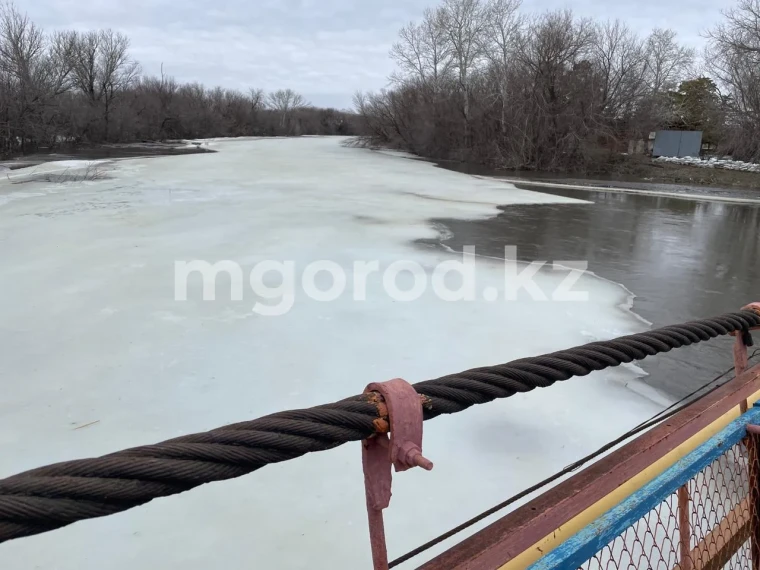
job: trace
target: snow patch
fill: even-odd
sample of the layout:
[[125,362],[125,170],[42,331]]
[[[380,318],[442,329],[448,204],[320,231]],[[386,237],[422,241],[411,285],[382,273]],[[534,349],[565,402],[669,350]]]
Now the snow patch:
[[106,159],[104,160],[69,160],[51,161],[6,172],[0,178],[0,191],[11,190],[10,185],[32,182],[39,178],[69,176],[87,178],[91,173],[93,178],[108,164],[114,161]]
[[751,172],[760,172],[760,164],[734,160],[726,157],[722,158],[712,157],[705,159],[698,157],[658,157],[653,161],[695,166],[705,168],[713,168],[742,171]]

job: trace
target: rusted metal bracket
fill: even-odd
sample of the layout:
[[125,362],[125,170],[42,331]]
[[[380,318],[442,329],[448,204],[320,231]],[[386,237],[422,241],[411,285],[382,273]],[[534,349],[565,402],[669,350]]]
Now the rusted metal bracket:
[[362,459],[371,546],[374,570],[389,570],[382,510],[389,506],[391,496],[392,476],[391,465],[398,473],[417,466],[429,471],[433,468],[433,463],[422,455],[423,418],[420,397],[411,385],[402,379],[398,378],[386,382],[369,384],[363,393],[372,395],[381,412],[380,416],[385,416],[387,411],[388,421],[379,420],[375,423],[379,431],[375,435],[362,441]]
[[[746,331],[738,331],[730,334],[736,337],[733,350],[735,374],[738,377],[746,371],[748,364],[748,346],[753,346],[750,330],[760,330],[760,327],[754,327]],[[742,307],[742,310],[751,310],[760,315],[760,303],[756,302]],[[748,402],[745,400],[740,406],[742,414],[748,410]]]

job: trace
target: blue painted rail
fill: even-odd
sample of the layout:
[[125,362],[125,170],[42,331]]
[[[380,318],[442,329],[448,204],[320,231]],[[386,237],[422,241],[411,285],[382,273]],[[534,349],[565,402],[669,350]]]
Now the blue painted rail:
[[[582,567],[606,549],[606,556],[613,558],[616,554],[610,545],[630,529],[635,529],[642,519],[669,499],[680,489],[704,472],[712,464],[724,456],[747,436],[746,425],[751,424],[760,424],[760,407],[755,406],[650,482],[639,489],[623,501],[529,567],[530,570],[564,570]],[[719,540],[720,544],[712,544],[705,547],[706,556],[712,556],[729,541],[730,537]],[[616,566],[626,568],[650,567],[644,559],[637,566],[632,559],[629,565]],[[676,566],[672,560],[667,567],[674,568],[692,567],[693,561],[686,565],[681,562]],[[693,547],[694,536],[687,536],[687,551]],[[709,529],[714,531],[720,524],[721,520],[713,520]],[[692,511],[689,515],[692,519],[704,517],[704,512],[697,515]],[[744,540],[740,540],[731,554],[735,555]],[[728,513],[723,509],[724,520]],[[623,550],[630,545],[622,545]],[[652,539],[658,540],[652,533]]]

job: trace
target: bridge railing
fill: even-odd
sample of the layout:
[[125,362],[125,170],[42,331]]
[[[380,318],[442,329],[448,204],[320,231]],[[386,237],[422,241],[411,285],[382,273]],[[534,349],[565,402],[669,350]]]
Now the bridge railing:
[[674,416],[422,566],[422,570],[459,569],[546,570],[655,569],[700,570],[726,568],[760,569],[760,524],[757,507],[760,495],[758,488],[758,455],[760,406],[760,365],[755,366]]
[[760,422],[760,408],[754,408],[608,512],[531,566],[531,570],[558,570],[570,568],[589,570],[612,569],[668,569],[691,570],[710,568],[757,568],[755,533],[757,526],[757,436],[747,432],[747,425]]
[[[407,396],[394,395],[388,381],[383,388],[371,383],[363,394],[313,408],[280,412],[264,417],[105,455],[53,464],[0,479],[0,543],[53,530],[83,520],[120,513],[158,498],[182,493],[206,483],[240,477],[269,465],[356,441],[366,450],[371,446],[390,449],[389,455],[364,453],[367,495],[375,568],[392,568],[402,560],[387,563],[381,517],[372,517],[386,507],[389,498],[391,461],[399,472],[413,466],[433,466],[421,454],[421,422],[573,378],[730,334],[736,338],[734,353],[736,378],[675,413],[657,418],[657,426],[425,565],[423,569],[477,569],[571,568],[585,565],[589,568],[712,568],[740,540],[755,546],[755,490],[755,436],[745,438],[748,423],[760,423],[760,411],[747,407],[760,399],[760,364],[748,370],[747,346],[753,345],[750,331],[760,329],[760,302],[734,313],[666,327],[497,365],[474,369],[411,385],[405,383]],[[730,554],[745,563],[748,558],[739,547]],[[434,541],[416,550],[420,553],[438,542]],[[678,534],[688,527],[688,541]]]

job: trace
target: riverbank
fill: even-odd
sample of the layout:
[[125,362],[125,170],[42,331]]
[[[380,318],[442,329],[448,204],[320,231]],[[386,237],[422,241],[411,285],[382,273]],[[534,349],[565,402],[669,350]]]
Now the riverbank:
[[432,161],[438,166],[445,169],[477,176],[485,176],[531,187],[536,186],[566,188],[578,190],[603,190],[658,195],[674,196],[695,199],[713,199],[717,201],[732,201],[752,202],[760,199],[760,173],[716,168],[704,168],[697,166],[655,161],[647,157],[629,158],[612,172],[601,174],[587,174],[496,169],[485,165],[452,161]]
[[462,161],[432,158],[414,154],[402,149],[377,146],[357,136],[352,142],[352,146],[366,148],[378,151],[387,150],[403,152],[419,160],[430,162],[448,170],[474,175],[496,176],[511,180],[515,179],[600,187],[625,187],[642,190],[652,190],[651,185],[677,186],[682,189],[674,192],[683,192],[683,188],[701,187],[725,193],[737,189],[760,191],[760,172],[756,172],[717,167],[707,168],[690,164],[682,164],[660,160],[655,160],[648,156],[620,154],[613,160],[600,162],[596,167],[582,171],[552,171],[507,169],[475,161]]
[[707,168],[690,164],[682,164],[657,160],[644,156],[626,157],[618,163],[614,165],[610,172],[598,178],[607,179],[613,178],[636,182],[685,185],[714,186],[725,188],[740,188],[760,190],[760,173],[724,168]]
[[597,181],[565,179],[555,182],[504,177],[495,178],[513,184],[519,188],[530,189],[536,188],[551,191],[555,189],[588,191],[593,192],[613,192],[675,198],[684,200],[738,203],[747,204],[760,204],[760,192],[744,189],[729,189],[706,186],[625,182],[610,183],[601,181]]
[[37,152],[10,157],[0,160],[0,170],[14,170],[34,166],[48,162],[66,160],[94,160],[128,158],[146,158],[160,156],[175,156],[216,152],[209,147],[208,141],[196,140],[177,140],[173,141],[79,145],[68,147],[62,147],[51,150],[41,150]]

